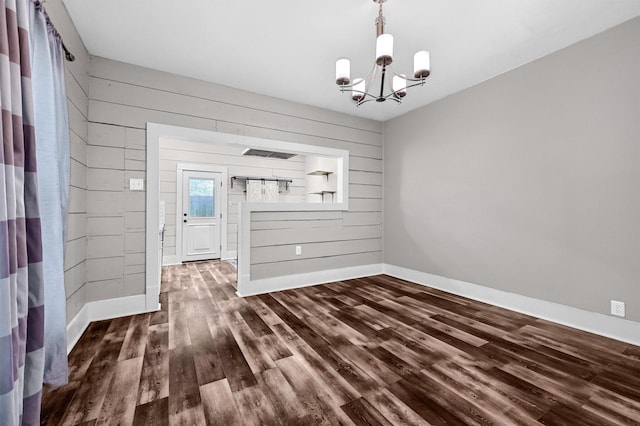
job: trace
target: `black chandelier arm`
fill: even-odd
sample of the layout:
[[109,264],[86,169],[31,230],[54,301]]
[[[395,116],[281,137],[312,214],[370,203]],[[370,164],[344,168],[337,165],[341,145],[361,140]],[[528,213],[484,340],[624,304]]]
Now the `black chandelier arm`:
[[[402,103],[401,97],[397,95],[395,91],[391,90],[388,94],[384,94],[385,80],[394,76],[398,76],[404,79],[411,84],[407,84],[405,90],[417,86],[424,86],[427,77],[413,78],[408,78],[401,74],[395,71],[391,65],[385,65],[381,66],[374,63],[373,67],[369,71],[366,76],[361,79],[365,81],[365,92],[353,88],[359,83],[353,83],[340,85],[340,91],[344,93],[348,91],[354,93],[362,95],[361,99],[356,102],[357,107],[365,103],[375,100],[379,101],[391,99],[398,103]],[[379,70],[381,70],[380,92],[378,96],[372,93],[372,85],[376,80]]]
[[[369,95],[372,97],[365,100],[358,101],[355,106],[359,106],[365,103],[367,103],[378,99],[378,98],[372,95]],[[384,97],[386,98],[384,99],[390,99],[396,101],[397,103],[401,103],[401,100],[397,98],[392,96],[393,94],[393,92]]]
[[406,86],[407,89],[413,87],[419,86],[423,86],[425,83],[426,82],[424,78],[422,79],[417,79],[407,80],[409,81],[416,82],[412,84]]

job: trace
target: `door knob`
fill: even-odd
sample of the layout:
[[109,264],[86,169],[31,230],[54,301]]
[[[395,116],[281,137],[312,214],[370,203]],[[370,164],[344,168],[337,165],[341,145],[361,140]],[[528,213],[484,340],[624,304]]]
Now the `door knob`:
[[185,223],[187,223],[187,220],[185,219],[182,221]]
[[183,217],[184,215],[186,218],[187,214],[188,213],[183,213]]

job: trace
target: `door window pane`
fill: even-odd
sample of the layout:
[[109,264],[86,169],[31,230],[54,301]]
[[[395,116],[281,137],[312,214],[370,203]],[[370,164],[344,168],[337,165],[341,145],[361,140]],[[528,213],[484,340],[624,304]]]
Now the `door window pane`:
[[189,216],[194,217],[213,217],[215,214],[215,187],[213,179],[191,178],[189,180]]

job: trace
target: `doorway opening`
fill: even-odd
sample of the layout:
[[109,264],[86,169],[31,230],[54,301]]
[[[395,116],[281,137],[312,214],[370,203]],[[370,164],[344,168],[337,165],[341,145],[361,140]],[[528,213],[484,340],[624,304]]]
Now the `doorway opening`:
[[[184,220],[184,211],[178,212],[176,196],[177,186],[176,165],[180,162],[206,167],[215,164],[229,168],[229,174],[222,179],[228,184],[228,199],[217,203],[222,210],[222,219],[220,229],[221,261],[232,261],[237,259],[238,294],[249,294],[253,285],[258,283],[251,280],[251,216],[253,212],[283,212],[342,211],[349,210],[349,151],[341,149],[261,138],[257,137],[157,124],[147,122],[147,141],[146,278],[146,302],[148,310],[157,307],[162,265],[181,263],[176,245],[182,245],[182,235],[178,239],[177,219]],[[259,171],[241,164],[214,158],[191,144],[216,146],[217,152],[228,148],[239,152],[247,163],[249,156],[246,150],[296,154],[286,160],[271,155],[267,158],[269,165],[261,161],[263,170]],[[261,184],[276,180],[279,185],[277,200],[275,188],[267,188],[263,184],[260,200],[247,199],[247,185],[251,186],[257,182]],[[161,147],[166,145],[174,150],[166,164],[162,166]],[[172,192],[171,201],[162,198]],[[206,240],[198,243],[204,247],[208,244]],[[292,170],[296,176],[287,176]],[[226,225],[227,216],[231,221]],[[279,161],[277,165],[270,162]]]

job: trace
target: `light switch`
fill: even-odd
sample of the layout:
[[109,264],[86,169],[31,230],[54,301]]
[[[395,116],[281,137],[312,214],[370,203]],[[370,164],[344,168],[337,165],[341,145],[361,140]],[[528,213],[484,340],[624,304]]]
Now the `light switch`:
[[143,191],[144,189],[144,181],[143,179],[135,178],[131,178],[129,181],[129,189],[132,191]]

